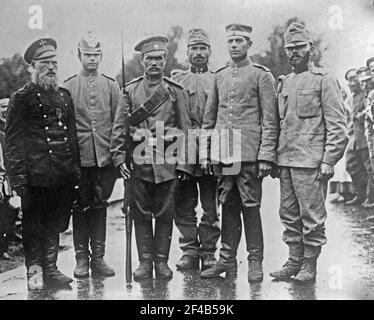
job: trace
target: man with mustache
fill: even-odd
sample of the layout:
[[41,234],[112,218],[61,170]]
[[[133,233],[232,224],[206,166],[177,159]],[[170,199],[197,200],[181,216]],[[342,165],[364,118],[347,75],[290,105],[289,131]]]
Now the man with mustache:
[[[276,162],[276,146],[278,138],[279,124],[275,98],[275,81],[269,69],[263,66],[251,62],[248,57],[248,51],[253,43],[250,39],[252,27],[239,24],[233,24],[226,27],[227,39],[227,46],[231,59],[228,65],[216,71],[205,108],[202,129],[202,137],[211,138],[211,146],[210,161],[215,164],[214,168],[219,177],[220,202],[222,203],[222,222],[220,258],[217,264],[201,273],[202,277],[216,277],[223,273],[234,273],[238,270],[236,257],[242,231],[242,217],[243,219],[248,255],[248,282],[262,281],[263,277],[262,263],[263,259],[263,235],[260,211],[262,192],[262,179],[271,172],[273,166]],[[209,159],[205,159],[202,154],[203,170],[210,171]],[[200,143],[205,143],[203,138]]]
[[79,145],[82,177],[79,188],[80,194],[78,201],[73,210],[73,237],[76,256],[76,267],[73,274],[77,278],[88,277],[91,268],[91,275],[110,277],[115,275],[114,270],[104,262],[106,234],[107,200],[111,195],[117,175],[111,159],[110,142],[113,122],[116,109],[120,100],[120,91],[119,86],[115,80],[98,71],[99,66],[102,59],[102,44],[98,41],[94,32],[89,31],[86,37],[80,40],[78,44],[78,57],[82,65],[81,72],[64,81],[64,86],[71,94],[74,103]]
[[280,211],[280,219],[285,228],[283,239],[289,248],[289,259],[281,269],[269,274],[273,277],[279,279],[288,279],[295,275],[295,280],[303,282],[314,280],[316,276],[316,263],[321,251],[321,246],[326,243],[325,229],[326,211],[325,204],[327,183],[334,173],[334,166],[343,155],[348,139],[342,97],[337,80],[318,69],[309,61],[314,48],[312,40],[304,25],[295,22],[288,27],[285,36],[285,51],[292,69],[292,73],[280,77],[277,92],[280,121],[280,133],[277,152],[277,160],[279,168],[281,198]]
[[[175,222],[181,234],[179,242],[183,255],[176,265],[179,270],[199,269],[199,261],[201,258],[201,266],[202,270],[212,267],[216,262],[215,257],[216,244],[220,235],[220,231],[219,220],[217,214],[216,191],[216,178],[212,175],[204,174],[199,166],[195,166],[194,179],[181,183],[180,198],[178,202]],[[189,30],[187,37],[187,53],[192,67],[187,71],[181,72],[172,78],[182,84],[189,92],[191,107],[191,121],[194,128],[201,128],[205,105],[211,83],[213,79],[213,73],[208,68],[209,57],[211,53],[209,37],[205,31],[198,28]],[[199,193],[203,213],[198,227],[195,208],[198,204]],[[198,156],[198,148],[196,148],[196,153]]]
[[56,54],[56,41],[50,38],[44,38],[36,41],[29,46],[24,55],[25,61],[30,64],[33,72],[31,81],[12,95],[10,99],[5,128],[5,139],[7,163],[7,169],[12,187],[22,199],[22,210],[23,214],[22,227],[23,242],[29,289],[42,289],[44,284],[51,285],[65,286],[73,280],[60,272],[57,268],[56,264],[59,246],[59,233],[67,229],[70,218],[71,208],[75,199],[75,187],[78,183],[80,174],[79,159],[73,103],[69,92],[59,86],[57,77],[58,61]]
[[[130,179],[130,205],[135,228],[135,233],[139,262],[139,266],[134,273],[134,279],[138,281],[152,277],[154,268],[157,278],[171,279],[173,274],[168,265],[169,253],[172,235],[173,223],[176,207],[176,196],[179,185],[179,180],[184,181],[193,173],[192,166],[187,163],[188,159],[185,153],[180,151],[186,146],[172,141],[176,138],[185,141],[187,134],[187,129],[191,128],[188,94],[182,86],[170,80],[163,75],[166,62],[168,37],[160,36],[153,36],[142,41],[135,46],[135,51],[140,52],[142,65],[144,69],[144,75],[129,82],[126,86],[128,97],[124,99],[124,103],[117,111],[113,128],[112,139],[112,148],[114,164],[118,167],[124,179]],[[172,152],[168,155],[167,151],[177,143],[176,155]],[[128,125],[130,133],[128,137],[124,136]],[[126,162],[126,157],[131,158],[131,164]],[[131,148],[126,148],[126,143],[130,144]],[[154,218],[154,232],[152,223]]]

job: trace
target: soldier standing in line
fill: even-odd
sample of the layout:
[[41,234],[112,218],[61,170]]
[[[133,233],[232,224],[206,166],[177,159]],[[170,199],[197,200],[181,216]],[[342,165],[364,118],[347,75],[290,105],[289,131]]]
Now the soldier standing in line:
[[87,37],[78,42],[78,56],[82,66],[81,72],[64,81],[64,86],[71,94],[74,103],[80,152],[81,170],[82,174],[80,186],[80,195],[73,212],[73,235],[76,258],[76,267],[73,275],[78,278],[89,277],[89,267],[92,275],[110,277],[115,275],[115,271],[104,262],[106,234],[107,201],[113,190],[117,175],[111,159],[110,146],[112,127],[116,110],[120,100],[120,91],[119,86],[115,80],[98,71],[99,65],[102,59],[102,44],[96,38],[94,32],[88,32]]
[[[216,263],[215,256],[216,244],[220,235],[220,227],[217,212],[216,192],[217,184],[216,178],[212,175],[203,175],[200,166],[195,166],[194,179],[189,180],[182,183],[180,189],[180,198],[177,203],[177,209],[175,222],[181,234],[179,241],[180,247],[183,252],[181,259],[175,264],[179,270],[199,269],[199,259],[201,259],[201,266],[202,270],[212,267]],[[214,75],[208,68],[209,57],[211,53],[209,37],[205,31],[201,29],[192,29],[188,32],[187,41],[187,52],[191,66],[190,70],[184,71],[171,78],[185,87],[189,91],[191,109],[190,114],[192,126],[197,129],[201,128],[205,106],[208,94]],[[198,194],[200,194],[200,200],[203,212],[199,226],[197,226],[196,208],[198,204]],[[198,147],[196,153],[198,156]]]
[[350,106],[351,121],[349,124],[349,142],[347,146],[347,171],[351,176],[353,184],[357,194],[352,200],[346,202],[347,205],[362,205],[363,208],[369,208],[374,207],[374,190],[373,171],[371,167],[368,145],[365,135],[365,93],[361,86],[358,78],[356,69],[351,69],[346,72],[345,78],[352,93],[352,96],[349,102]]
[[[130,179],[130,205],[135,227],[135,235],[140,265],[134,272],[134,279],[138,281],[152,276],[154,267],[156,277],[170,279],[173,273],[167,264],[171,242],[174,216],[176,208],[176,196],[179,185],[178,179],[183,181],[189,178],[193,173],[193,167],[187,164],[187,159],[183,153],[173,159],[169,159],[167,152],[176,136],[172,133],[179,130],[182,139],[187,137],[187,129],[191,128],[191,123],[189,117],[188,93],[178,84],[163,76],[166,60],[168,39],[163,36],[154,36],[141,41],[134,49],[141,54],[141,62],[144,68],[144,75],[129,82],[126,87],[129,97],[117,111],[112,136],[112,148],[114,164],[118,167],[124,179]],[[132,149],[126,152],[127,139],[131,139]],[[126,126],[130,126],[130,137],[125,136]],[[131,156],[132,164],[126,164],[126,156]],[[155,227],[153,232],[152,219],[155,218]],[[127,117],[128,110],[132,116]],[[170,156],[175,153],[171,151]]]
[[67,229],[70,218],[71,210],[75,197],[75,186],[79,181],[79,155],[73,103],[69,92],[59,86],[57,77],[58,61],[56,55],[56,41],[50,38],[44,38],[36,41],[29,46],[24,55],[25,61],[30,64],[33,70],[32,82],[27,84],[12,95],[10,99],[5,128],[5,138],[7,165],[7,173],[10,179],[11,186],[22,199],[23,220],[22,225],[22,234],[29,289],[41,289],[45,285],[67,285],[73,280],[60,272],[56,267],[59,245],[59,233]]
[[[202,128],[204,130],[202,135],[211,138],[211,154],[210,162],[202,157],[204,171],[212,171],[211,164],[215,162],[213,169],[219,176],[220,201],[222,205],[222,222],[220,258],[217,264],[201,273],[202,277],[216,277],[223,273],[236,272],[237,266],[236,255],[242,232],[242,214],[248,254],[248,281],[261,281],[263,277],[262,263],[263,259],[263,236],[260,211],[262,192],[262,179],[271,172],[276,161],[276,147],[278,139],[279,123],[278,114],[276,106],[275,82],[270,70],[263,66],[252,63],[248,58],[247,53],[252,43],[250,39],[251,27],[238,24],[233,24],[226,27],[227,37],[227,45],[231,60],[229,64],[216,72],[208,97],[205,109]],[[233,157],[228,156],[233,152]]]
[[313,50],[313,41],[303,24],[292,23],[288,28],[285,34],[285,47],[287,56],[293,72],[284,77],[279,77],[278,94],[278,104],[280,119],[280,132],[277,158],[279,169],[281,194],[280,219],[285,228],[283,239],[289,248],[289,257],[287,263],[279,270],[269,274],[273,277],[279,279],[288,279],[295,275],[295,280],[303,282],[316,279],[316,263],[321,250],[321,246],[326,243],[325,229],[326,211],[325,204],[327,183],[334,173],[334,166],[343,155],[348,140],[347,135],[347,129],[341,92],[337,80],[327,75],[320,69],[315,68],[309,60]]

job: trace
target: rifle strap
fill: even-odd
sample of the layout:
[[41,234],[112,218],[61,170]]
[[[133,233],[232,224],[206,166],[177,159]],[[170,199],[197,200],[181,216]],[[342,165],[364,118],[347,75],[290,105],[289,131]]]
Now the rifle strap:
[[141,105],[128,117],[126,122],[126,126],[135,126],[143,121],[156,111],[164,102],[168,99],[169,95],[168,91],[161,84],[158,89],[152,94],[152,96]]

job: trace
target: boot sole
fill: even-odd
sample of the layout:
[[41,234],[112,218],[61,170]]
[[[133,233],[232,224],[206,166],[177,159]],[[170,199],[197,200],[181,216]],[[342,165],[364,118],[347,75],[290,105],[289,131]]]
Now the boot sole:
[[284,276],[285,277],[275,275],[271,273],[269,273],[269,277],[270,276],[276,279],[283,280],[288,280],[293,278],[291,277],[294,277],[297,273],[288,277]]
[[316,281],[316,277],[310,279],[304,280],[303,280],[295,278],[293,280],[299,283],[309,283],[314,282]]
[[74,272],[74,275],[73,273],[74,277],[79,279],[82,278],[88,278],[89,277],[89,273],[85,274],[75,274]]
[[166,276],[162,275],[156,273],[156,278],[159,279],[172,279],[173,275],[172,273],[170,276]]

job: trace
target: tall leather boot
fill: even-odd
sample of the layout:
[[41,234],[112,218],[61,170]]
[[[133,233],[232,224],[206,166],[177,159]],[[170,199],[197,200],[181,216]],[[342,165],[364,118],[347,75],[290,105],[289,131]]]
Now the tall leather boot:
[[42,252],[43,252],[42,243],[43,240],[40,233],[36,232],[33,232],[34,228],[33,224],[28,220],[30,220],[27,215],[23,222],[22,233],[22,238],[25,260],[25,264],[27,269],[27,273],[28,289],[33,290],[38,290],[43,289],[44,285],[43,272],[42,267],[43,263],[43,259]]
[[359,173],[352,176],[352,180],[355,190],[357,194],[353,199],[346,202],[344,203],[347,205],[361,205],[364,201],[366,197],[367,178],[366,176]]
[[78,208],[75,208],[73,215],[73,239],[75,251],[76,265],[74,272],[74,277],[79,278],[89,277],[89,247],[88,249],[89,241],[89,236],[87,216],[91,212],[84,212]]
[[173,223],[173,220],[155,219],[155,232],[153,244],[153,251],[154,255],[153,260],[154,262],[155,274],[157,278],[171,279],[173,275],[172,271],[167,264],[168,260],[171,243]]
[[104,259],[105,251],[106,229],[106,220],[107,212],[106,207],[100,208],[91,209],[90,218],[90,233],[91,259],[90,264],[92,275],[97,276],[111,277],[115,275],[114,270],[105,263]]
[[222,221],[221,242],[220,257],[218,262],[214,266],[210,268],[205,270],[201,273],[201,277],[206,278],[217,277],[221,274],[225,272],[230,274],[235,274],[237,271],[237,260],[236,262],[237,249],[239,245],[241,237],[242,230],[242,226],[240,212],[240,208],[235,208],[231,206],[223,205],[222,210]]
[[251,208],[243,208],[243,218],[246,241],[248,256],[248,281],[252,282],[263,281],[263,271],[262,267],[263,255],[263,236],[261,219],[259,206]]
[[143,220],[135,219],[134,222],[135,231],[135,235],[138,253],[139,264],[138,268],[134,271],[134,280],[137,281],[145,279],[152,277],[153,273],[153,256],[152,252],[153,234],[152,220]]
[[43,245],[43,261],[44,259],[43,268],[43,273],[44,281],[47,285],[56,286],[66,286],[74,280],[70,278],[61,273],[57,268],[57,261],[59,245],[59,233],[45,232],[44,236]]

